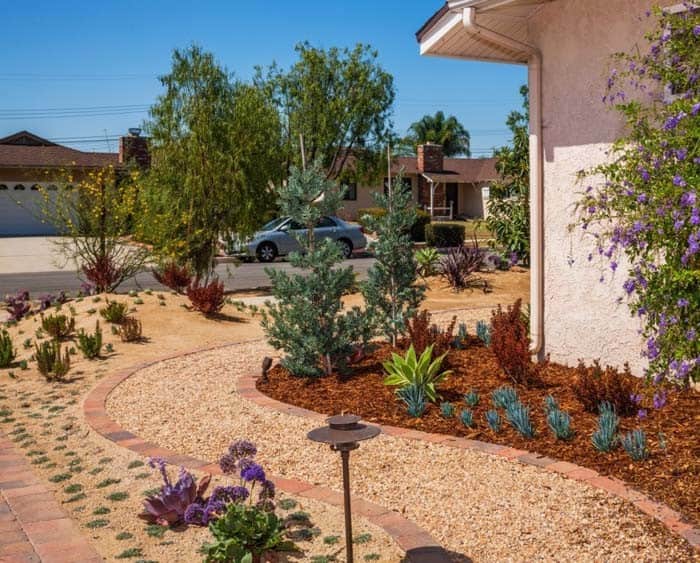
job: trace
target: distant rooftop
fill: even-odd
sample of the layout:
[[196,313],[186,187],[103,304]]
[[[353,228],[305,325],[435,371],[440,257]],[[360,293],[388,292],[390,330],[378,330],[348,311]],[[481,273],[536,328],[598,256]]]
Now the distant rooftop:
[[98,168],[110,165],[117,166],[119,162],[119,153],[85,152],[57,144],[27,131],[21,131],[12,135],[0,139],[0,168],[52,168],[67,167]]

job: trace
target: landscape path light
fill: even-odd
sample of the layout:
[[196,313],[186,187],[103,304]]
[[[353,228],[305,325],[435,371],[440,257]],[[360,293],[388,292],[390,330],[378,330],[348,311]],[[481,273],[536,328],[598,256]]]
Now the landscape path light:
[[361,423],[361,417],[350,414],[343,414],[327,418],[328,425],[309,432],[307,436],[312,441],[330,444],[332,450],[341,452],[343,480],[346,550],[348,563],[353,563],[353,554],[350,489],[349,466],[349,455],[351,451],[359,447],[358,442],[376,437],[380,432],[380,428]]

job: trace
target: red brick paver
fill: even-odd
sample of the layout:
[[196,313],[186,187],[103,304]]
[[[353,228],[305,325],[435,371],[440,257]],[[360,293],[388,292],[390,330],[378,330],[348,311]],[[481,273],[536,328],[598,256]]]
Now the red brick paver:
[[103,560],[89,543],[72,520],[68,518],[54,498],[52,493],[34,473],[24,457],[14,451],[11,442],[0,432],[0,517],[0,563],[30,563],[34,562],[55,563],[97,563]]

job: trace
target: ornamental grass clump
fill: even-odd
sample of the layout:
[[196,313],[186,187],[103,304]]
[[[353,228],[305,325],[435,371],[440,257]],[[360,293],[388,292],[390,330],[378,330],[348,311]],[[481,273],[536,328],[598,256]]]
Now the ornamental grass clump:
[[628,433],[622,437],[621,442],[624,449],[633,461],[643,461],[649,457],[649,453],[646,436],[643,430],[638,428]]
[[4,329],[0,331],[0,368],[10,367],[16,356],[16,351],[13,345],[12,340],[8,332]]
[[[674,11],[656,8],[647,14],[656,24],[647,35],[646,50],[615,54],[603,102],[617,110],[626,126],[624,135],[613,144],[608,161],[580,175],[585,187],[578,204],[580,227],[593,243],[588,261],[600,260],[615,282],[620,285],[632,313],[641,320],[644,343],[642,353],[649,361],[647,376],[658,384],[665,379],[685,388],[700,378],[700,159],[698,151],[700,132],[700,50],[698,44],[700,25],[700,8],[686,1],[684,10]],[[601,273],[600,281],[605,282],[607,274]]]
[[62,314],[54,314],[45,316],[42,313],[41,318],[41,325],[43,330],[55,339],[59,339],[66,338],[74,332],[75,328],[75,319],[71,316],[70,318]]
[[439,266],[439,273],[449,284],[453,290],[458,291],[472,287],[478,286],[485,287],[485,280],[476,274],[483,265],[483,256],[478,246],[477,238],[474,238],[473,247],[467,247],[462,245],[449,248],[446,255],[441,258]]
[[592,442],[597,451],[604,452],[610,452],[616,445],[618,438],[617,434],[619,423],[619,419],[613,406],[610,403],[604,402],[599,405],[598,429],[592,434]]
[[305,226],[304,230],[290,233],[300,244],[302,251],[290,253],[289,261],[298,271],[289,271],[273,268],[265,269],[271,280],[273,301],[268,301],[261,311],[261,325],[271,345],[285,354],[281,362],[294,376],[309,377],[329,376],[336,368],[344,369],[353,353],[369,341],[373,328],[366,314],[357,307],[345,311],[342,299],[356,283],[352,267],[342,265],[342,255],[339,245],[331,238],[315,239],[314,227],[322,217],[336,214],[341,204],[343,192],[337,184],[327,179],[318,162],[305,171],[292,166],[288,181],[277,188],[278,202],[282,214],[291,217],[293,221]]
[[527,407],[518,401],[510,403],[506,409],[506,418],[511,425],[523,436],[528,439],[534,438],[535,433],[529,415],[529,407]]
[[80,330],[77,336],[77,346],[81,351],[86,359],[93,359],[99,357],[102,347],[102,332],[100,328],[99,321],[96,321],[95,330],[94,334],[89,334],[83,329]]
[[405,404],[408,415],[414,418],[419,418],[424,414],[427,404],[425,388],[419,385],[408,385],[397,390],[397,395]]
[[108,322],[115,324],[119,324],[123,323],[128,313],[128,306],[126,303],[107,300],[106,307],[100,309],[99,312],[102,317]]
[[432,360],[433,350],[432,346],[428,346],[418,358],[412,344],[403,358],[392,352],[392,359],[383,363],[384,368],[388,375],[384,380],[384,384],[390,386],[398,386],[399,390],[411,386],[418,387],[423,390],[428,401],[434,403],[438,399],[437,388],[451,372],[450,370],[441,371],[441,366],[446,354],[444,354]]

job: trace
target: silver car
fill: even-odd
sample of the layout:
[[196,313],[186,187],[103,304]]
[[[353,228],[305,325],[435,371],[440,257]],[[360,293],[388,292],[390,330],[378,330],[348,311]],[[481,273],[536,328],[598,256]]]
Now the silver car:
[[[296,237],[304,237],[306,230],[304,226],[297,223],[288,217],[282,217],[273,220],[264,225],[250,240],[240,243],[233,249],[235,254],[251,257],[255,257],[261,262],[270,262],[279,256],[284,256],[292,252],[302,250]],[[330,238],[338,243],[345,258],[350,258],[354,251],[365,248],[367,243],[361,227],[348,223],[337,217],[322,217],[314,229],[314,234],[317,239]]]

